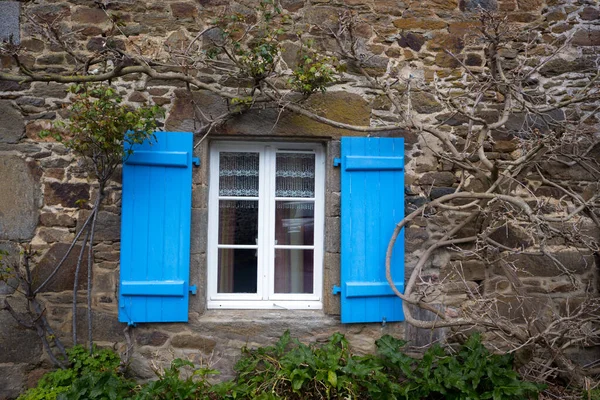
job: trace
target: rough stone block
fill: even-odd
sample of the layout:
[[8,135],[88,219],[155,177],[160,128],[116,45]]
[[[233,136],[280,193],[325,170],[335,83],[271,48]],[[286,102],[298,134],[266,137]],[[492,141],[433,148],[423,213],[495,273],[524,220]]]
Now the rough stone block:
[[[120,220],[120,216],[111,212],[102,210],[98,214],[95,227],[95,241],[120,241],[120,229],[121,225]],[[77,222],[77,232],[81,229],[83,224],[90,214],[91,210],[80,210]]]
[[[544,255],[516,254],[507,255],[504,261],[515,268],[518,275],[522,277],[549,277],[560,276],[565,273],[564,267],[571,273],[580,274],[587,273],[597,267],[594,256],[588,251],[573,249],[567,249],[559,251],[555,251],[550,254],[563,265],[558,265],[550,258]],[[504,275],[501,265],[494,265],[494,273],[500,275]]]
[[0,191],[0,240],[27,240],[33,237],[38,220],[39,199],[40,195],[39,171],[33,165],[18,157],[2,155],[0,159],[0,175],[5,190]]
[[20,2],[16,1],[2,1],[0,4],[0,42],[5,41],[15,44],[20,44],[20,26],[19,22],[20,14]]
[[40,216],[40,220],[41,224],[45,226],[56,227],[56,226],[61,227],[76,227],[76,220],[70,216],[66,214],[50,213],[42,213]]
[[429,172],[424,174],[419,180],[419,185],[431,185],[439,187],[450,187],[455,183],[456,179],[455,175],[453,173],[444,171],[445,172]]
[[464,261],[455,261],[448,264],[440,270],[440,280],[452,280],[481,281],[486,278],[486,265],[482,261],[476,260],[468,260]]
[[191,229],[191,250],[190,250],[192,254],[203,253],[205,252],[207,247],[208,215],[207,209],[192,209],[192,215],[191,222],[193,229]]
[[[26,385],[25,379],[26,373],[26,367],[25,363],[20,365],[4,365],[0,366],[0,399],[5,400],[17,398],[23,391]],[[2,11],[0,7],[0,12]],[[0,19],[0,24],[2,23]]]
[[[76,245],[58,271],[41,292],[57,292],[73,290],[77,260],[81,250],[81,246]],[[39,262],[33,271],[34,287],[37,287],[47,279],[54,270],[59,262],[64,256],[69,247],[67,243],[56,243],[50,248]],[[83,261],[79,271],[78,288],[84,290],[87,286],[87,251],[85,251]]]
[[90,186],[85,183],[70,183],[50,182],[45,185],[44,195],[45,205],[61,205],[64,207],[77,207],[82,201],[87,203],[90,199]]
[[325,217],[325,252],[338,253],[340,252],[341,244],[340,240],[341,236],[341,223],[340,218],[336,217]]
[[193,131],[197,130],[194,123],[196,112],[195,107],[198,107],[206,116],[215,118],[227,111],[227,105],[223,98],[207,91],[197,91],[192,94],[185,90],[179,89],[175,91],[175,102],[165,122],[165,126],[166,130],[181,131]]
[[[17,323],[11,315],[7,312],[0,312],[0,337],[2,338],[1,345],[2,351],[0,351],[0,364],[7,363],[37,363],[42,355],[42,343],[35,330],[27,329]],[[20,309],[19,305],[24,304],[25,300],[20,297],[9,300],[10,303],[18,312]],[[0,384],[0,388],[2,388],[3,384]]]
[[[221,134],[269,135],[280,135],[308,137],[333,137],[362,135],[364,133],[335,128],[300,115],[269,108],[264,110],[251,111],[230,120],[221,130]],[[319,114],[323,116],[343,123],[364,126],[368,126],[370,122],[370,109],[369,102],[357,94],[342,92],[327,92],[323,94],[313,94],[305,103],[307,107],[316,110],[320,110]]]
[[25,130],[25,122],[20,112],[14,107],[10,101],[4,100],[0,100],[0,115],[2,115],[2,122],[0,125],[0,143],[17,143],[23,137]]
[[156,347],[161,346],[169,339],[169,335],[163,332],[159,331],[142,331],[136,335],[135,339],[137,344],[143,346],[154,346]]
[[186,334],[175,335],[171,340],[170,344],[175,347],[180,348],[188,348],[197,349],[205,353],[209,353],[213,351],[216,345],[216,341],[214,339],[195,334],[185,333]]

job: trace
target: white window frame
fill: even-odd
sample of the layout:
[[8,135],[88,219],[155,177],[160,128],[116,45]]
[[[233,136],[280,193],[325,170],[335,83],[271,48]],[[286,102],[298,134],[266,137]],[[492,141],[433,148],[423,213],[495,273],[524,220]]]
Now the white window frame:
[[[324,230],[325,153],[323,145],[318,143],[276,142],[255,142],[218,141],[211,144],[210,152],[207,259],[207,308],[212,309],[322,309]],[[258,222],[259,220],[257,245],[236,245],[240,248],[257,249],[257,293],[218,293],[218,257],[219,199],[234,200],[259,200]],[[275,201],[287,200],[299,201],[314,201],[314,245],[295,246],[298,248],[313,249],[313,294],[298,293],[283,294],[274,292],[274,280],[275,250],[278,246],[275,242]],[[276,154],[283,152],[309,152],[315,154],[315,197],[306,199],[275,197],[275,164]],[[219,196],[219,152],[259,152],[259,197],[243,197]],[[286,244],[285,248],[294,248]]]

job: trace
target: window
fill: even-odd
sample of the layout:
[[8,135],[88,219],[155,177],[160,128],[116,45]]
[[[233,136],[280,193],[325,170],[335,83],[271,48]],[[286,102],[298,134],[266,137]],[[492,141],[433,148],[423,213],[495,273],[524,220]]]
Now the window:
[[208,308],[321,308],[324,208],[324,154],[320,144],[218,142],[212,146],[210,157],[208,268]]

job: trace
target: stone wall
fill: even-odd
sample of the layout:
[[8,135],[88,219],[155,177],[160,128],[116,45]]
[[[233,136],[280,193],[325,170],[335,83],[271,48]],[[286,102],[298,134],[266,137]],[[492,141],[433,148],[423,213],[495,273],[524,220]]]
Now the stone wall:
[[[200,290],[190,301],[190,324],[146,324],[133,329],[134,354],[131,368],[139,378],[153,378],[152,366],[182,356],[213,365],[229,376],[240,347],[270,344],[287,329],[304,341],[318,341],[338,330],[346,334],[357,351],[372,351],[375,339],[385,333],[404,336],[404,324],[372,324],[340,325],[338,298],[329,294],[331,286],[339,283],[340,221],[339,170],[327,168],[323,311],[262,311],[206,310],[206,265],[208,150],[212,139],[240,138],[320,141],[327,147],[327,166],[339,155],[339,137],[358,133],[331,127],[297,115],[268,108],[243,114],[229,121],[196,149],[203,165],[194,170],[193,187],[191,280]],[[599,7],[594,2],[546,0],[459,0],[405,1],[393,0],[281,0],[284,13],[290,14],[300,28],[311,29],[309,24],[334,25],[343,6],[355,11],[364,22],[357,28],[371,75],[382,76],[394,62],[404,62],[403,72],[430,82],[436,77],[459,81],[458,61],[443,50],[454,52],[467,66],[483,67],[483,48],[464,40],[463,35],[472,29],[476,7],[496,7],[507,14],[508,21],[523,29],[533,26],[540,32],[543,43],[549,50],[572,34],[574,39],[568,51],[541,67],[538,77],[548,89],[560,88],[565,79],[579,79],[578,72],[593,65],[600,43]],[[59,260],[89,211],[86,205],[96,194],[82,165],[59,143],[38,137],[39,131],[67,115],[63,105],[68,103],[67,85],[58,83],[19,83],[0,80],[0,237],[0,247],[17,256],[19,244],[30,244],[38,252],[35,276],[41,283]],[[56,23],[57,30],[72,31],[71,45],[77,52],[90,53],[106,45],[159,58],[166,54],[162,42],[172,46],[192,39],[227,7],[243,14],[252,13],[252,0],[235,2],[217,0],[105,1],[108,11],[126,23],[107,44],[106,34],[115,29],[104,11],[83,0],[37,1],[22,6],[38,19]],[[110,183],[107,199],[99,217],[94,264],[94,339],[102,346],[123,346],[125,325],[116,321],[119,270],[120,181]],[[513,261],[524,268],[523,282],[537,297],[556,300],[545,304],[557,312],[598,290],[597,260],[589,253],[566,249],[563,243],[554,243],[555,255],[573,270],[574,283],[542,257],[517,256]],[[166,107],[165,131],[197,131],[194,104],[209,115],[217,115],[227,108],[223,99],[204,90],[191,93],[178,82],[126,77],[113,81],[130,104],[152,103]],[[461,182],[452,165],[435,156],[436,143],[432,135],[393,130],[381,136],[403,136],[406,142],[407,210],[453,191]],[[32,385],[49,364],[36,334],[19,327],[6,312],[0,312],[0,399],[15,396],[22,388]],[[427,268],[430,278],[448,283],[444,304],[459,307],[471,289],[502,294],[509,310],[515,294],[498,269],[458,252],[439,252]],[[310,106],[341,122],[364,125],[392,118],[390,105],[354,74],[350,64],[346,81],[308,99]],[[47,317],[68,345],[71,339],[71,301],[76,255],[72,255],[40,295],[47,307]],[[32,25],[22,16],[20,29],[24,63],[34,70],[61,72],[72,59],[55,44],[42,41]],[[407,273],[446,221],[421,217],[406,228],[406,261]],[[415,91],[411,100],[422,121],[441,121],[460,130],[467,122],[445,112],[433,95]],[[523,117],[514,116],[496,136],[492,151],[497,158],[510,159],[518,156],[514,133],[523,123]],[[553,173],[576,186],[584,197],[599,190],[594,178],[583,170],[554,167]],[[290,66],[297,62],[298,41],[291,35],[283,38],[284,59]],[[498,232],[494,239],[510,247],[526,246],[518,232]],[[80,278],[80,332],[84,332],[86,279]],[[540,184],[534,194],[556,201],[562,194]],[[224,81],[215,70],[198,74],[206,82]],[[0,282],[0,300],[18,295],[10,287]],[[0,57],[2,71],[15,67],[11,57]],[[600,232],[588,223],[581,228],[597,239]],[[520,54],[517,47],[505,53],[507,60]],[[455,280],[459,265],[467,282]],[[596,129],[596,116],[587,121],[591,129]],[[590,154],[600,158],[598,145]]]

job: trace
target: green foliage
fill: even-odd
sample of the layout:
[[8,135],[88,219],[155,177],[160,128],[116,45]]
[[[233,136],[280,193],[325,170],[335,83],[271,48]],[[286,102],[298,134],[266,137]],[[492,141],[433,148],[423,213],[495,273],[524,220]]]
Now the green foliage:
[[290,83],[295,90],[305,95],[309,95],[317,91],[325,92],[327,85],[335,81],[335,73],[338,71],[336,65],[337,61],[335,58],[322,55],[313,48],[314,42],[309,39],[304,45],[300,53],[301,59],[297,66],[294,70],[290,79]]
[[63,143],[78,155],[83,157],[92,163],[92,170],[99,179],[107,179],[121,163],[123,158],[131,154],[130,145],[141,143],[154,137],[153,133],[157,127],[157,119],[165,114],[159,106],[142,107],[134,109],[122,104],[122,98],[114,87],[102,85],[88,85],[80,84],[69,87],[69,92],[73,94],[73,101],[69,108],[70,114],[67,121],[57,121],[52,130],[45,130],[40,133],[41,137],[52,136],[58,141]]
[[[171,364],[170,368],[159,375],[159,379],[148,384],[136,395],[135,400],[151,400],[155,399],[162,400],[171,400],[202,399],[206,397],[211,385],[205,380],[209,375],[218,374],[219,372],[215,370],[207,368],[196,368],[192,362],[180,359],[175,359]],[[182,379],[181,374],[181,369],[186,369],[186,377]]]
[[133,388],[135,383],[124,378],[118,371],[120,360],[119,355],[108,349],[95,349],[91,355],[87,349],[79,345],[67,350],[71,367],[67,369],[61,369],[47,373],[40,380],[35,388],[30,389],[19,397],[18,400],[64,400],[87,399],[123,399]]
[[236,379],[213,385],[207,379],[219,371],[203,367],[199,368],[189,361],[175,359],[169,368],[159,375],[157,380],[136,388],[133,382],[118,374],[119,358],[109,350],[96,350],[91,357],[82,346],[69,350],[69,357],[72,365],[70,369],[51,372],[42,378],[37,387],[26,392],[19,400],[135,399],[140,400],[260,399],[265,400],[286,399],[290,400],[311,399],[363,399],[384,400],[393,399],[416,400],[424,399],[477,400],[522,400],[534,398],[543,387],[530,382],[522,381],[513,369],[511,355],[493,355],[482,345],[480,336],[474,334],[456,353],[450,353],[439,346],[432,347],[419,359],[412,358],[403,353],[405,342],[386,335],[377,341],[377,354],[358,356],[351,353],[348,342],[343,335],[336,333],[323,344],[306,345],[292,338],[287,331],[275,345],[254,349],[242,348],[242,357],[235,366]]
[[436,345],[427,350],[421,360],[413,360],[400,352],[402,343],[386,335],[377,341],[378,353],[390,374],[401,377],[402,382],[398,398],[413,399],[446,399],[455,400],[484,399],[504,400],[533,398],[543,387],[532,382],[522,381],[513,367],[512,354],[499,355],[491,354],[481,342],[481,337],[477,334],[470,337],[466,343],[454,354],[449,354],[442,348]]

